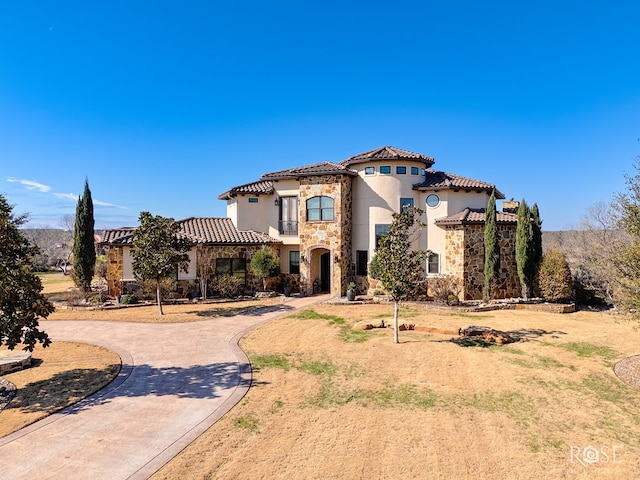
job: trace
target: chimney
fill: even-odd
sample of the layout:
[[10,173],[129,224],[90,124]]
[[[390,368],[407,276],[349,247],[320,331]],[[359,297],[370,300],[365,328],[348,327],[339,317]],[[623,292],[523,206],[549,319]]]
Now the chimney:
[[511,197],[508,201],[503,201],[502,206],[502,211],[505,213],[517,213],[520,203],[521,202],[516,201],[515,202]]

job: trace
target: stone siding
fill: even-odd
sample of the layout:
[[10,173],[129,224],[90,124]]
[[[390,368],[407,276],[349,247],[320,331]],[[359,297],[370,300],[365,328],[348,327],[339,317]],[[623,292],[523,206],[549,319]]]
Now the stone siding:
[[[300,269],[301,277],[301,291],[313,293],[313,283],[320,275],[318,258],[320,254],[328,252],[330,257],[330,291],[333,296],[341,296],[345,294],[348,282],[349,270],[351,265],[352,197],[352,178],[345,175],[325,175],[321,176],[302,177],[300,181],[300,223],[299,228],[300,252],[306,261],[301,261]],[[324,196],[331,197],[334,201],[334,221],[307,221],[306,200],[317,196]]]
[[[462,288],[460,294],[462,300],[479,300],[483,298],[484,278],[484,225],[465,225],[463,226],[447,227],[446,238],[446,260],[449,273],[457,279],[458,283]],[[520,291],[515,256],[515,225],[498,225],[500,252],[500,275],[496,282],[495,298],[500,299],[504,298],[519,297]]]

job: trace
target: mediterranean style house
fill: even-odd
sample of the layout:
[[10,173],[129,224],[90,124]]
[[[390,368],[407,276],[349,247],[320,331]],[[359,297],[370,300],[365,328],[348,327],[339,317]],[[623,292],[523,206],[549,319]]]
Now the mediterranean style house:
[[[492,184],[432,169],[435,162],[432,157],[392,147],[385,146],[350,157],[337,163],[325,162],[267,173],[254,182],[234,187],[217,197],[227,202],[227,218],[191,218],[179,221],[183,233],[196,243],[189,272],[178,274],[178,283],[183,292],[197,288],[198,249],[207,248],[216,259],[210,275],[226,273],[236,276],[251,289],[259,284],[247,273],[252,253],[266,245],[280,257],[282,278],[303,293],[328,292],[336,297],[344,295],[350,282],[355,282],[360,292],[370,291],[376,285],[368,276],[368,264],[375,253],[378,239],[387,232],[394,213],[415,205],[426,211],[414,248],[432,251],[424,267],[427,279],[444,275],[452,276],[458,284],[460,299],[482,299],[484,253],[483,238],[485,211],[490,194],[494,191],[497,199],[505,199],[504,195]],[[516,202],[505,202],[497,216],[501,251],[501,272],[497,284],[497,296],[503,298],[520,296],[515,260]],[[106,230],[102,244],[107,248],[110,293],[122,292],[123,284],[134,281],[130,253],[134,228]]]

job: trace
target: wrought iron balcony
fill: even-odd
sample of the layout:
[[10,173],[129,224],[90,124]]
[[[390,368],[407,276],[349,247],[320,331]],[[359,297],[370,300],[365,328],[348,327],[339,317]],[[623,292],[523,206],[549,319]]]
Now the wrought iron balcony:
[[279,221],[279,233],[282,235],[298,235],[298,221]]

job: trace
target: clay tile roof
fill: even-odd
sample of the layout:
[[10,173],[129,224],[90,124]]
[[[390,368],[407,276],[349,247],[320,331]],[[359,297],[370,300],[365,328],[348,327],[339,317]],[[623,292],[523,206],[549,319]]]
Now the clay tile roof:
[[295,178],[303,176],[324,175],[331,175],[344,174],[354,176],[358,173],[343,165],[330,162],[322,162],[315,164],[268,173],[261,176],[261,180]]
[[112,229],[108,229],[104,230],[102,239],[101,244],[120,245],[127,244],[131,244],[133,240],[134,227],[121,227],[123,228]]
[[389,146],[383,146],[363,153],[352,156],[347,159],[340,162],[341,165],[349,166],[355,164],[377,160],[408,160],[419,161],[425,164],[427,168],[432,166],[435,162],[434,158],[405,150]]
[[[191,217],[177,222],[181,228],[180,233],[195,243],[215,245],[256,245],[282,243],[266,234],[250,230],[243,231],[237,230],[230,218],[197,218]],[[104,233],[102,244],[113,245],[132,245],[135,228],[122,228],[120,229],[106,229]]]
[[246,184],[235,187],[219,195],[218,200],[226,200],[236,195],[241,194],[253,194],[257,195],[262,194],[271,194],[274,192],[273,183],[270,181],[258,181]]
[[259,244],[282,243],[265,234],[251,230],[241,231],[236,228],[230,218],[192,218],[183,219],[178,222],[181,226],[182,232],[196,243],[215,244]]
[[490,192],[495,190],[496,199],[504,199],[505,197],[494,185],[481,181],[444,172],[431,170],[427,170],[424,181],[413,186],[415,190],[438,190],[447,189],[478,190]]
[[[475,209],[467,208],[456,214],[446,217],[440,218],[435,220],[436,225],[452,225],[475,224],[484,224],[485,220],[485,215],[486,209]],[[497,223],[502,224],[517,224],[517,214],[501,212],[497,210]]]

